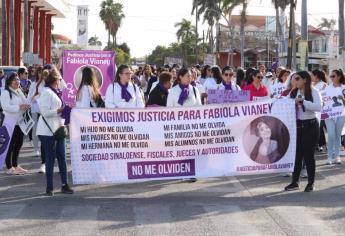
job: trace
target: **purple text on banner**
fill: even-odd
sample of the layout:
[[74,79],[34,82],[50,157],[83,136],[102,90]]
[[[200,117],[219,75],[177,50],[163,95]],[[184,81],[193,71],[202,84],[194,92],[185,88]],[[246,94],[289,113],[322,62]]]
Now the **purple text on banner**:
[[168,177],[191,176],[195,175],[195,159],[187,159],[189,160],[166,161],[142,162],[133,162],[127,163],[128,179],[139,179],[158,178]]
[[90,50],[80,51],[70,50],[66,50],[63,54],[63,78],[67,84],[67,88],[63,92],[63,99],[67,105],[74,106],[76,94],[78,90],[81,80],[83,67],[84,68],[87,66],[93,68],[100,87],[101,96],[105,96],[106,91],[109,85],[114,80],[116,67],[115,64],[115,51],[94,51]]
[[249,101],[250,99],[250,91],[244,91],[232,90],[234,91],[228,90],[220,90],[214,89],[216,90],[208,90],[208,104],[219,104],[237,102],[242,102]]

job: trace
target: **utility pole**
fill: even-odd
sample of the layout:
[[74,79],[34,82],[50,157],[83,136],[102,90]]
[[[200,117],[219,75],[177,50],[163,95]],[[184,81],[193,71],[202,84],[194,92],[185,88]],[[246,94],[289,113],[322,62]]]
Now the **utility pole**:
[[[307,13],[307,0],[302,0],[302,11],[301,18],[302,16],[301,23],[301,33],[302,45],[303,49],[300,53],[300,58],[304,57],[305,59],[305,61],[301,61],[301,69],[308,70],[308,63],[309,65],[308,58],[308,32]],[[305,53],[305,55],[302,55],[302,53]],[[304,65],[302,64],[303,62],[304,64]]]
[[196,8],[196,25],[195,30],[196,28],[195,36],[196,34],[195,50],[196,60],[196,64],[198,64],[198,20],[199,16],[198,9],[198,3],[197,1]]

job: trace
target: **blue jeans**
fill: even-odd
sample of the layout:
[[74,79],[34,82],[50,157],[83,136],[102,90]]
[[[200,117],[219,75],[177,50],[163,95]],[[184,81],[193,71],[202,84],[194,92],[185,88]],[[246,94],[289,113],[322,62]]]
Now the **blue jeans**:
[[341,135],[342,131],[345,121],[345,117],[336,117],[338,118],[333,118],[325,120],[326,125],[327,129],[328,137],[327,147],[328,151],[328,160],[330,161],[334,158],[340,157],[339,156],[341,141]]
[[57,158],[58,162],[59,171],[60,173],[62,186],[63,185],[67,184],[67,167],[65,153],[65,139],[57,140],[52,136],[43,136],[39,135],[39,138],[41,142],[41,144],[44,148],[45,156],[46,160],[45,164],[46,168],[46,176],[47,186],[46,190],[48,191],[52,191],[53,189],[53,178],[54,168],[55,158]]

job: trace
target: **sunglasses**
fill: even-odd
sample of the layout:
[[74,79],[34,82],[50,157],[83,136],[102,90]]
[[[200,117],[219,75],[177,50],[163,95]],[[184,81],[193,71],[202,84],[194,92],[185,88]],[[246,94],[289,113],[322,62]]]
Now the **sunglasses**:
[[224,76],[233,76],[235,74],[231,73],[224,73]]
[[259,80],[263,79],[263,76],[256,76],[256,78],[261,79]]
[[335,78],[337,76],[333,75],[330,75],[330,78]]

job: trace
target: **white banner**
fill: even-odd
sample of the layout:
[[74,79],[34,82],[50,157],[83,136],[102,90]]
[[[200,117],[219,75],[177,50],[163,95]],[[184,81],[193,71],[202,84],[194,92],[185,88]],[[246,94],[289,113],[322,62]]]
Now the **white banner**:
[[74,184],[96,184],[140,181],[158,179],[169,179],[197,177],[211,177],[286,172],[291,172],[294,165],[296,142],[295,103],[290,99],[280,99],[234,104],[210,105],[199,107],[177,108],[123,109],[73,109],[70,129],[71,145],[71,154]]

